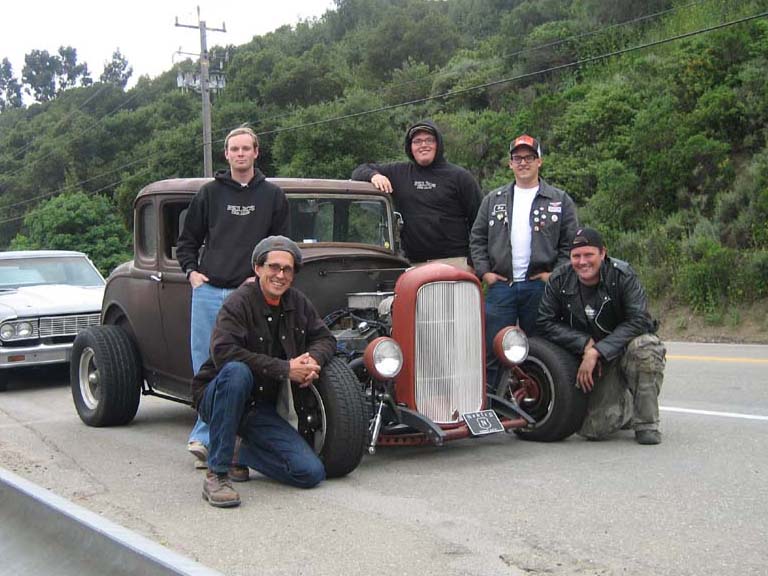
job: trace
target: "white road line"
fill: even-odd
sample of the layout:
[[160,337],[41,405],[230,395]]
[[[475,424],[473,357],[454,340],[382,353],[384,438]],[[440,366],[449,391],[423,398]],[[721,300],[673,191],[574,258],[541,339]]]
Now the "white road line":
[[661,406],[660,409],[662,411],[682,413],[725,417],[743,419],[764,421],[768,421],[768,416],[762,415],[725,412],[682,408]]

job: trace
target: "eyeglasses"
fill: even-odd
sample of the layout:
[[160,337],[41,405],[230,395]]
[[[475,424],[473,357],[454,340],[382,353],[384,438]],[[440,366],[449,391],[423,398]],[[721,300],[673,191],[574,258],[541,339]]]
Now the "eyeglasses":
[[416,146],[429,145],[433,145],[436,143],[436,139],[433,137],[427,137],[423,138],[418,138],[411,140],[411,144]]
[[511,159],[514,164],[520,164],[524,161],[527,163],[532,163],[539,157],[533,154],[529,155],[522,156],[520,155],[511,155]]
[[294,272],[294,268],[288,265],[282,266],[276,263],[269,263],[265,265],[270,273],[276,275],[281,272],[287,277],[293,276]]

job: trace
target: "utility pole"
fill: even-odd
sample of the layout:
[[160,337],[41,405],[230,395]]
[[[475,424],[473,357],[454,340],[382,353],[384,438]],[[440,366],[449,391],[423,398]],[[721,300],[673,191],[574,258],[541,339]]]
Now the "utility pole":
[[198,25],[179,24],[177,16],[175,23],[177,27],[195,28],[199,29],[200,37],[200,87],[202,98],[203,136],[204,160],[204,176],[209,177],[213,176],[212,163],[211,121],[210,100],[209,71],[209,64],[206,31],[227,32],[224,22],[221,28],[208,28],[205,21],[200,20],[200,9],[198,5],[197,9],[198,19]]

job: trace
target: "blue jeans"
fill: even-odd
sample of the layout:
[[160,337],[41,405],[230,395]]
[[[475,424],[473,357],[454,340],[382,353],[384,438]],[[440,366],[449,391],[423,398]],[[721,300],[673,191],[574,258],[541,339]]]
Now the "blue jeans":
[[[210,340],[218,312],[226,298],[232,293],[234,289],[218,288],[205,283],[192,290],[190,344],[193,373],[197,373],[210,354]],[[209,433],[208,426],[199,416],[189,436],[188,442],[198,441],[207,446],[209,442]]]
[[202,417],[210,426],[210,441],[208,463],[209,470],[225,474],[233,460],[235,452],[236,435],[240,434],[241,440],[237,461],[242,465],[248,466],[277,481],[301,488],[311,488],[326,478],[323,464],[301,435],[277,413],[273,405],[265,403],[249,406],[255,379],[249,367],[241,362],[226,363],[215,379],[208,384],[198,409]]
[[505,327],[517,324],[529,337],[535,334],[536,321],[539,304],[543,294],[545,282],[538,280],[511,283],[499,281],[489,286],[486,295],[486,357],[487,363],[486,374],[488,391],[492,393],[496,392],[499,369],[499,362],[493,351],[493,340],[499,330]]

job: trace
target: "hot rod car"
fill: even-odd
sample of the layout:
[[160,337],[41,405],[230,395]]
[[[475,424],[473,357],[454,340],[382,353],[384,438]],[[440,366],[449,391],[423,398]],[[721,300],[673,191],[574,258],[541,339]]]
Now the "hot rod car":
[[[323,370],[315,386],[293,389],[299,431],[321,456],[329,477],[346,475],[358,465],[365,451],[374,452],[377,446],[431,444],[442,445],[445,441],[509,430],[525,439],[554,442],[578,430],[587,402],[575,385],[575,359],[556,346],[510,327],[497,334],[493,346],[506,371],[496,392],[488,395],[485,382],[484,305],[482,285],[474,275],[437,262],[413,268],[399,253],[399,227],[407,225],[393,209],[391,197],[364,182],[298,179],[272,179],[286,192],[291,212],[291,237],[301,245],[304,263],[293,285],[308,295],[337,339],[337,354]],[[127,425],[135,416],[142,393],[190,404],[191,362],[189,352],[190,287],[174,255],[188,202],[207,179],[176,179],[152,183],[140,191],[135,201],[135,258],[117,267],[108,278],[100,325],[82,332],[75,341],[71,366],[71,387],[78,414],[88,426]]]

